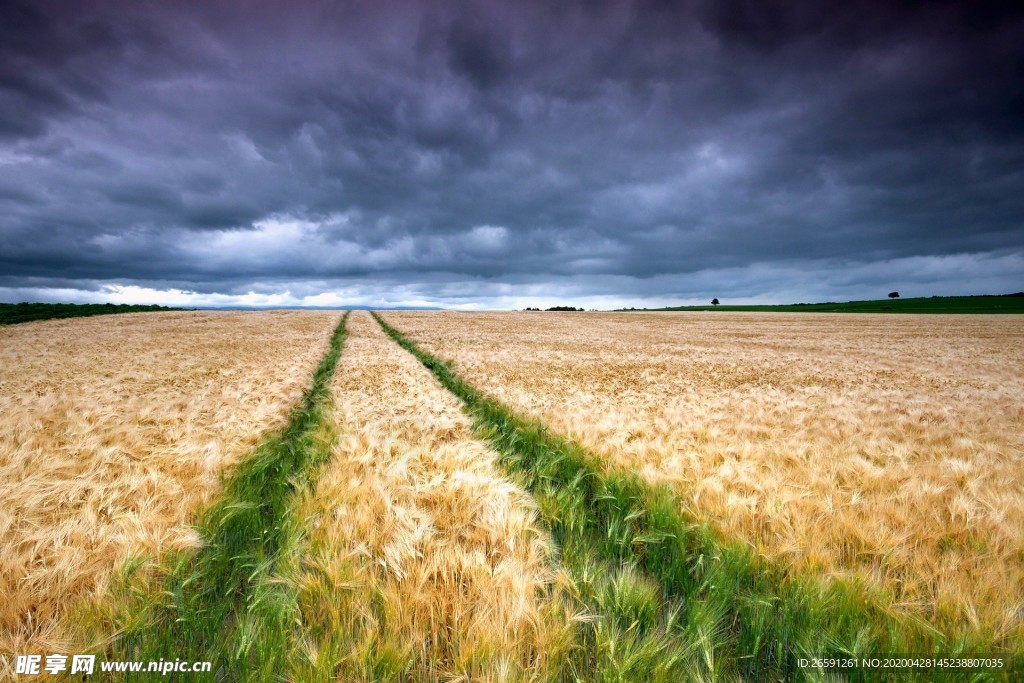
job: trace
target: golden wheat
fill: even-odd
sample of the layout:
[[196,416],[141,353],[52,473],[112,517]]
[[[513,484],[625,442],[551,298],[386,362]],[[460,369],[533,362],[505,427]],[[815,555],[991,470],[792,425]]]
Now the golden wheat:
[[812,314],[484,314],[389,312],[387,320],[454,365],[468,380],[493,395],[583,442],[615,465],[676,486],[690,511],[750,545],[756,552],[801,571],[856,580],[890,593],[895,609],[918,614],[947,629],[982,629],[997,641],[1020,643],[1024,618],[1024,318],[1016,316],[917,316]]
[[192,546],[199,542],[188,525],[194,509],[208,502],[219,488],[221,473],[249,450],[266,430],[284,424],[290,406],[299,399],[339,317],[336,312],[187,312],[130,314],[34,323],[0,328],[0,556],[0,650],[19,653],[66,650],[69,625],[61,621],[77,603],[101,599],[113,572],[132,555]]
[[471,436],[469,423],[455,399],[415,359],[392,342],[366,313],[352,314],[346,344],[333,385],[340,435],[332,460],[316,487],[298,505],[298,517],[309,520],[309,550],[298,581],[305,620],[310,629],[307,657],[350,681],[383,675],[380,662],[389,658],[401,662],[395,670],[411,667],[413,680],[518,680],[538,678],[572,639],[571,617],[549,597],[558,578],[552,568],[548,539],[538,526],[537,512],[530,496],[496,472],[495,454]]

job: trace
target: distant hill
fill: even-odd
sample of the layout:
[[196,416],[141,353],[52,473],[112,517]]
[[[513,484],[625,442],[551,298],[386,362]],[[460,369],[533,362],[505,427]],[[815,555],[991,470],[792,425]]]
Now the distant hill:
[[110,314],[140,312],[186,310],[155,305],[101,304],[68,304],[30,303],[25,302],[16,304],[0,303],[0,325],[6,325],[46,319],[81,317]]
[[843,302],[805,303],[782,305],[752,305],[686,306],[649,309],[643,309],[650,311],[734,311],[757,312],[822,312],[944,314],[985,314],[1024,313],[1024,291],[1012,294],[948,297],[904,298]]

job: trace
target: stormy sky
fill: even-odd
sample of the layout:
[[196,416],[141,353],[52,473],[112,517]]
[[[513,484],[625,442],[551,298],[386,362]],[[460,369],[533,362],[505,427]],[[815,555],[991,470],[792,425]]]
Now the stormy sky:
[[420,2],[383,1],[199,2],[5,0],[0,3],[0,301],[138,302],[195,305],[343,305],[514,308],[568,304],[599,308],[690,303],[791,302],[921,295],[1003,293],[1024,290],[1024,11],[987,2],[804,2],[787,0]]

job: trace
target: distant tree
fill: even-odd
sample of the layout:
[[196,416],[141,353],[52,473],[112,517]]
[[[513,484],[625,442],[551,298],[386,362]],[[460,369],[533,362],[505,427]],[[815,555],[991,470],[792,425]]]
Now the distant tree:
[[900,296],[899,292],[895,291],[888,293],[888,297],[893,299],[897,298],[901,297]]
[[714,298],[713,300],[712,298],[711,304],[715,306],[718,306],[720,303],[718,298]]

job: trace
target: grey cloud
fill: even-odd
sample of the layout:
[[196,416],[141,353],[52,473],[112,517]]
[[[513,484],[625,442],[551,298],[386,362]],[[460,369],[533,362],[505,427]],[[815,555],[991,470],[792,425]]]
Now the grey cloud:
[[[329,288],[343,282],[410,288],[421,300],[455,300],[449,282],[468,297],[532,282],[552,291],[612,296],[600,283],[615,283],[621,298],[687,297],[698,273],[756,273],[766,265],[782,285],[734,275],[752,298],[804,282],[808,297],[836,293],[804,275],[828,261],[831,269],[889,282],[894,274],[863,265],[929,259],[966,283],[981,281],[952,264],[1024,252],[1024,24],[1021,11],[989,3],[853,3],[827,11],[812,2],[613,2],[594,3],[302,3],[289,7],[240,3],[146,5],[128,2],[7,4],[0,24],[0,286],[11,291],[33,281],[98,292],[104,284],[243,294],[254,287]],[[267,233],[271,224],[303,225],[293,233]],[[1000,289],[1020,289],[1005,272]]]

